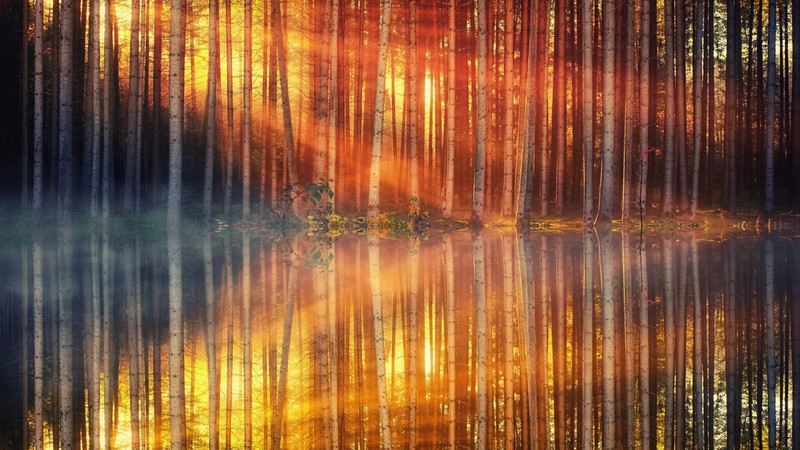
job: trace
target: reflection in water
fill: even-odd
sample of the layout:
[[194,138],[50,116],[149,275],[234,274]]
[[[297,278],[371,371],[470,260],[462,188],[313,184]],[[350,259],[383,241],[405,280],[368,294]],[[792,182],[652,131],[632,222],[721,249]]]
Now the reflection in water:
[[12,278],[4,298],[14,302],[19,326],[3,329],[3,349],[26,382],[4,386],[4,396],[22,396],[13,431],[3,427],[3,440],[35,447],[162,448],[177,430],[189,448],[411,447],[546,448],[682,448],[767,443],[787,446],[794,433],[793,411],[800,401],[792,386],[800,374],[797,349],[800,324],[799,244],[776,237],[700,241],[692,235],[641,237],[617,233],[526,236],[488,231],[447,234],[416,243],[347,236],[330,245],[300,239],[272,244],[257,236],[202,234],[177,249],[136,239],[113,239],[106,234],[77,240],[68,229],[51,242],[40,237],[2,256]]

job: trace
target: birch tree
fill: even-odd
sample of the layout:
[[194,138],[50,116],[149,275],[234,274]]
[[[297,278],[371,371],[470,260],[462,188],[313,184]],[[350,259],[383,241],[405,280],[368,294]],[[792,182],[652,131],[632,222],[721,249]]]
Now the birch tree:
[[477,116],[475,161],[473,191],[473,200],[471,218],[472,224],[481,224],[483,219],[485,195],[487,129],[488,112],[487,103],[487,32],[487,9],[486,0],[477,0]]
[[583,221],[586,226],[594,220],[593,170],[594,162],[594,113],[593,100],[594,96],[593,81],[594,76],[593,65],[593,50],[592,39],[593,35],[592,24],[592,0],[581,0],[582,21],[581,25],[582,33],[581,39],[582,47],[582,91],[583,159]]
[[170,426],[170,439],[171,447],[182,448],[185,442],[183,418],[184,414],[183,358],[184,353],[183,338],[182,273],[181,262],[181,185],[183,117],[183,65],[184,49],[182,36],[183,16],[183,0],[171,0],[170,7],[169,74],[169,177],[167,203],[167,244],[169,288],[169,384]]
[[604,0],[603,5],[603,75],[602,79],[603,91],[602,144],[602,170],[600,199],[596,223],[601,224],[610,223],[612,215],[612,205],[614,204],[613,191],[616,170],[615,165],[615,88],[614,84],[615,52],[615,21],[614,17],[615,5],[615,0]]
[[374,122],[370,170],[368,205],[368,217],[378,217],[380,205],[380,187],[381,157],[383,134],[384,105],[385,95],[386,63],[389,39],[389,30],[391,15],[391,0],[382,0],[381,5],[380,32],[379,53],[377,63],[376,95],[375,99]]

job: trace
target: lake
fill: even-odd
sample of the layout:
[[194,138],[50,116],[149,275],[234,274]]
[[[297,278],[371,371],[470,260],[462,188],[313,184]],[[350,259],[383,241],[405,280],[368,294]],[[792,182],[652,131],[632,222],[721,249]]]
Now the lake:
[[[113,236],[74,231],[1,246],[0,346],[2,357],[0,447],[49,446],[71,434],[74,446],[166,448],[176,422],[188,448],[228,447],[233,448],[376,448],[382,447],[466,448],[679,448],[768,444],[788,448],[796,431],[793,415],[800,402],[793,388],[800,375],[800,241],[777,235],[709,235],[701,231],[672,234],[609,232],[519,234],[506,231],[431,233],[426,238],[345,236],[336,239],[302,236],[278,240],[229,230],[185,236],[178,261],[182,284],[169,286],[169,249],[164,240]],[[170,289],[183,294],[181,302],[170,301]]]

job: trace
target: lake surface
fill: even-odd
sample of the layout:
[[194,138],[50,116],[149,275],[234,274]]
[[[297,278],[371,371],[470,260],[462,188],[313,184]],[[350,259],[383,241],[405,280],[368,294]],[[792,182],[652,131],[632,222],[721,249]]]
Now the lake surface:
[[[800,375],[800,242],[778,236],[732,236],[590,233],[521,235],[498,231],[435,233],[425,239],[348,236],[335,240],[302,237],[276,242],[232,231],[185,237],[180,260],[182,303],[170,305],[169,252],[164,241],[72,233],[1,246],[0,350],[2,358],[0,448],[51,446],[71,433],[74,446],[167,448],[170,441],[170,423],[179,418],[187,447],[270,448],[484,447],[489,448],[679,448],[768,444],[789,448],[796,429],[793,412],[800,402],[793,388]],[[184,408],[170,419],[170,402],[182,391]]]

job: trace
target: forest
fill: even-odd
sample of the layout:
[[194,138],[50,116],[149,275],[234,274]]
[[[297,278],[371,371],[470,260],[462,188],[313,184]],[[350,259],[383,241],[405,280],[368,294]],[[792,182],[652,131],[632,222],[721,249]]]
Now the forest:
[[748,212],[772,217],[774,210],[797,211],[800,206],[800,121],[796,61],[800,53],[794,5],[785,0],[622,1],[552,0],[494,2],[489,0],[217,1],[109,0],[6,2],[4,50],[15,70],[5,72],[2,135],[8,149],[3,158],[5,197],[20,198],[22,208],[44,208],[127,215],[166,206],[169,180],[184,187],[177,198],[210,216],[276,209],[284,197],[301,192],[306,184],[327,183],[334,193],[333,208],[351,214],[407,210],[409,202],[435,215],[481,223],[502,219],[518,223],[546,217],[582,219],[585,224],[652,217],[695,217],[697,211]]
[[570,448],[664,448],[783,445],[800,435],[800,283],[798,279],[800,183],[800,0],[0,0],[0,155],[0,399],[0,448],[305,448],[422,446]]

